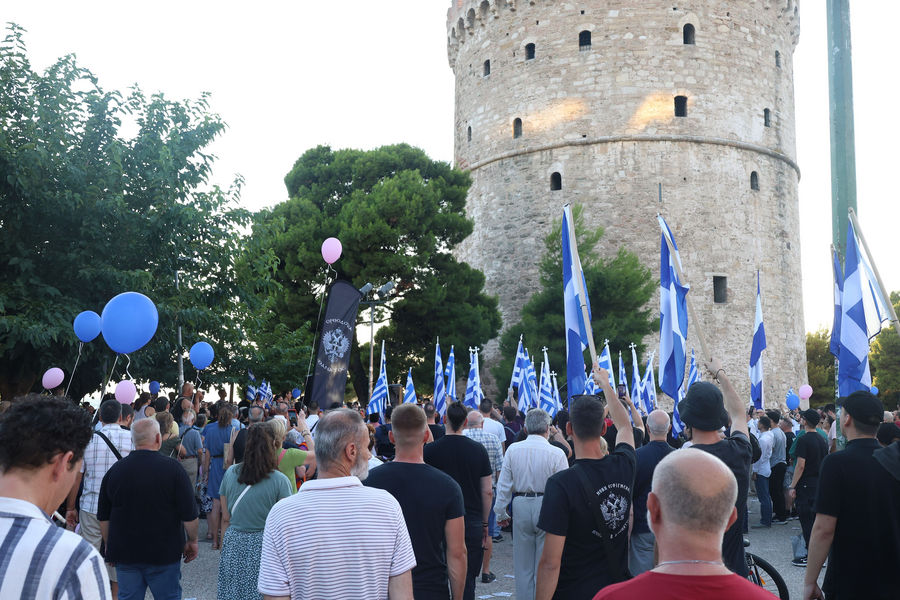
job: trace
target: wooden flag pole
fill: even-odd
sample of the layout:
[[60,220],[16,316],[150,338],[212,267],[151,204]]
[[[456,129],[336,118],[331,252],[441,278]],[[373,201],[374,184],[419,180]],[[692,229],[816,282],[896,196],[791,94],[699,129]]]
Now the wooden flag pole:
[[[580,308],[585,325],[591,358],[591,370],[593,369],[593,365],[598,363],[598,359],[593,337],[592,328],[587,306],[587,299],[580,259],[577,248],[577,241],[575,237],[574,218],[574,213],[571,219],[568,219],[568,229],[570,241],[570,247],[574,253],[573,260],[573,275],[581,303]],[[578,269],[578,273],[574,273],[576,265]]]
[[888,307],[891,317],[891,321],[899,336],[900,334],[900,322],[895,311],[889,295],[887,293],[878,270],[861,229],[854,210],[850,207],[849,212],[849,217],[858,236],[865,252],[868,257],[882,295]]

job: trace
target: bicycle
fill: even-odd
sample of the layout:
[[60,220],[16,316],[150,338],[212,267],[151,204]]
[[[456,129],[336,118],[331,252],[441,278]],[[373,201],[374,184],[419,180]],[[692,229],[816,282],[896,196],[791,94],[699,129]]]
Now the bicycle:
[[786,584],[783,578],[772,565],[757,555],[745,551],[746,560],[749,573],[748,578],[751,582],[765,589],[778,597],[782,600],[789,600],[789,592]]

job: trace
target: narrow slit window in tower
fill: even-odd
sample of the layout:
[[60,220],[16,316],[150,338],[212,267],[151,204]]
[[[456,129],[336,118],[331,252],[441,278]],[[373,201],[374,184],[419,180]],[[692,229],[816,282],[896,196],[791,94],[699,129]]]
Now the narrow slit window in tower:
[[775,66],[778,68],[782,67],[781,66],[781,57],[780,52],[776,50],[775,53]]
[[561,190],[562,185],[561,184],[561,175],[558,171],[551,174],[550,181],[550,191],[556,191]]
[[491,69],[490,60],[486,60],[483,64],[483,76],[487,77],[491,74]]
[[687,117],[687,96],[676,96],[674,99],[674,109],[676,117]]
[[752,171],[750,177],[750,184],[751,190],[755,191],[759,191],[759,181],[758,174],[756,171]]
[[766,108],[764,110],[764,126],[767,127],[771,127],[771,113],[770,109]]
[[513,123],[513,138],[520,138],[522,135],[522,121],[520,118],[516,118]]
[[713,276],[713,282],[714,302],[718,304],[727,303],[727,277],[723,276]]
[[530,43],[525,45],[525,60],[533,60],[535,57],[535,43]]
[[472,138],[472,130],[471,126],[468,126],[467,129],[467,141],[470,142],[471,142]]
[[686,45],[695,45],[695,27],[689,23],[684,25],[683,30],[683,43]]
[[583,51],[589,49],[591,46],[591,32],[587,30],[579,32],[579,49]]

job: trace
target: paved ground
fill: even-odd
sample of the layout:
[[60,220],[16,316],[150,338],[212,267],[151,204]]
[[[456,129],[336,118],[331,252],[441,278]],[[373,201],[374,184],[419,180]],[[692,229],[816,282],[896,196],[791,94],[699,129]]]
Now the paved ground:
[[[784,525],[774,525],[769,530],[751,530],[749,537],[751,541],[750,550],[772,564],[788,583],[791,599],[800,599],[805,569],[791,566],[792,557],[790,537],[800,533],[799,521],[793,520]],[[182,567],[184,599],[215,600],[219,552],[212,550],[210,544],[201,541],[199,557],[194,561]],[[494,582],[487,584],[477,583],[475,598],[515,598],[515,590],[512,563],[512,539],[504,532],[504,541],[495,543],[491,568],[498,578]],[[759,522],[758,501],[752,496],[750,500],[751,523]],[[206,521],[201,521],[201,540],[206,536]],[[148,593],[147,598],[153,597]]]

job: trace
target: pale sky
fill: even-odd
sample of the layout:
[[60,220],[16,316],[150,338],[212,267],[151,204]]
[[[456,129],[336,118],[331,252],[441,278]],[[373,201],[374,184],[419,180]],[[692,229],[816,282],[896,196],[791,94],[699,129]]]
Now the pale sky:
[[[98,77],[102,87],[124,91],[135,82],[147,93],[161,91],[173,99],[196,98],[204,91],[212,92],[211,106],[230,126],[212,149],[218,156],[215,181],[226,187],[236,172],[247,178],[241,202],[253,211],[287,199],[282,179],[302,152],[319,144],[367,149],[403,141],[422,148],[431,158],[452,161],[454,79],[447,62],[445,19],[450,0],[361,0],[240,3],[187,0],[143,2],[7,0],[0,7],[0,20],[17,22],[28,30],[26,41],[33,66],[42,71],[58,57],[71,52]],[[859,217],[887,290],[900,290],[900,261],[895,260],[894,230],[900,216],[889,141],[900,138],[900,122],[885,108],[900,96],[900,86],[896,77],[896,23],[900,21],[900,3],[893,0],[856,0],[851,12]],[[830,179],[825,1],[806,0],[800,3],[801,39],[794,56],[798,161],[801,169],[800,204],[804,315],[806,330],[831,325],[832,309]]]

